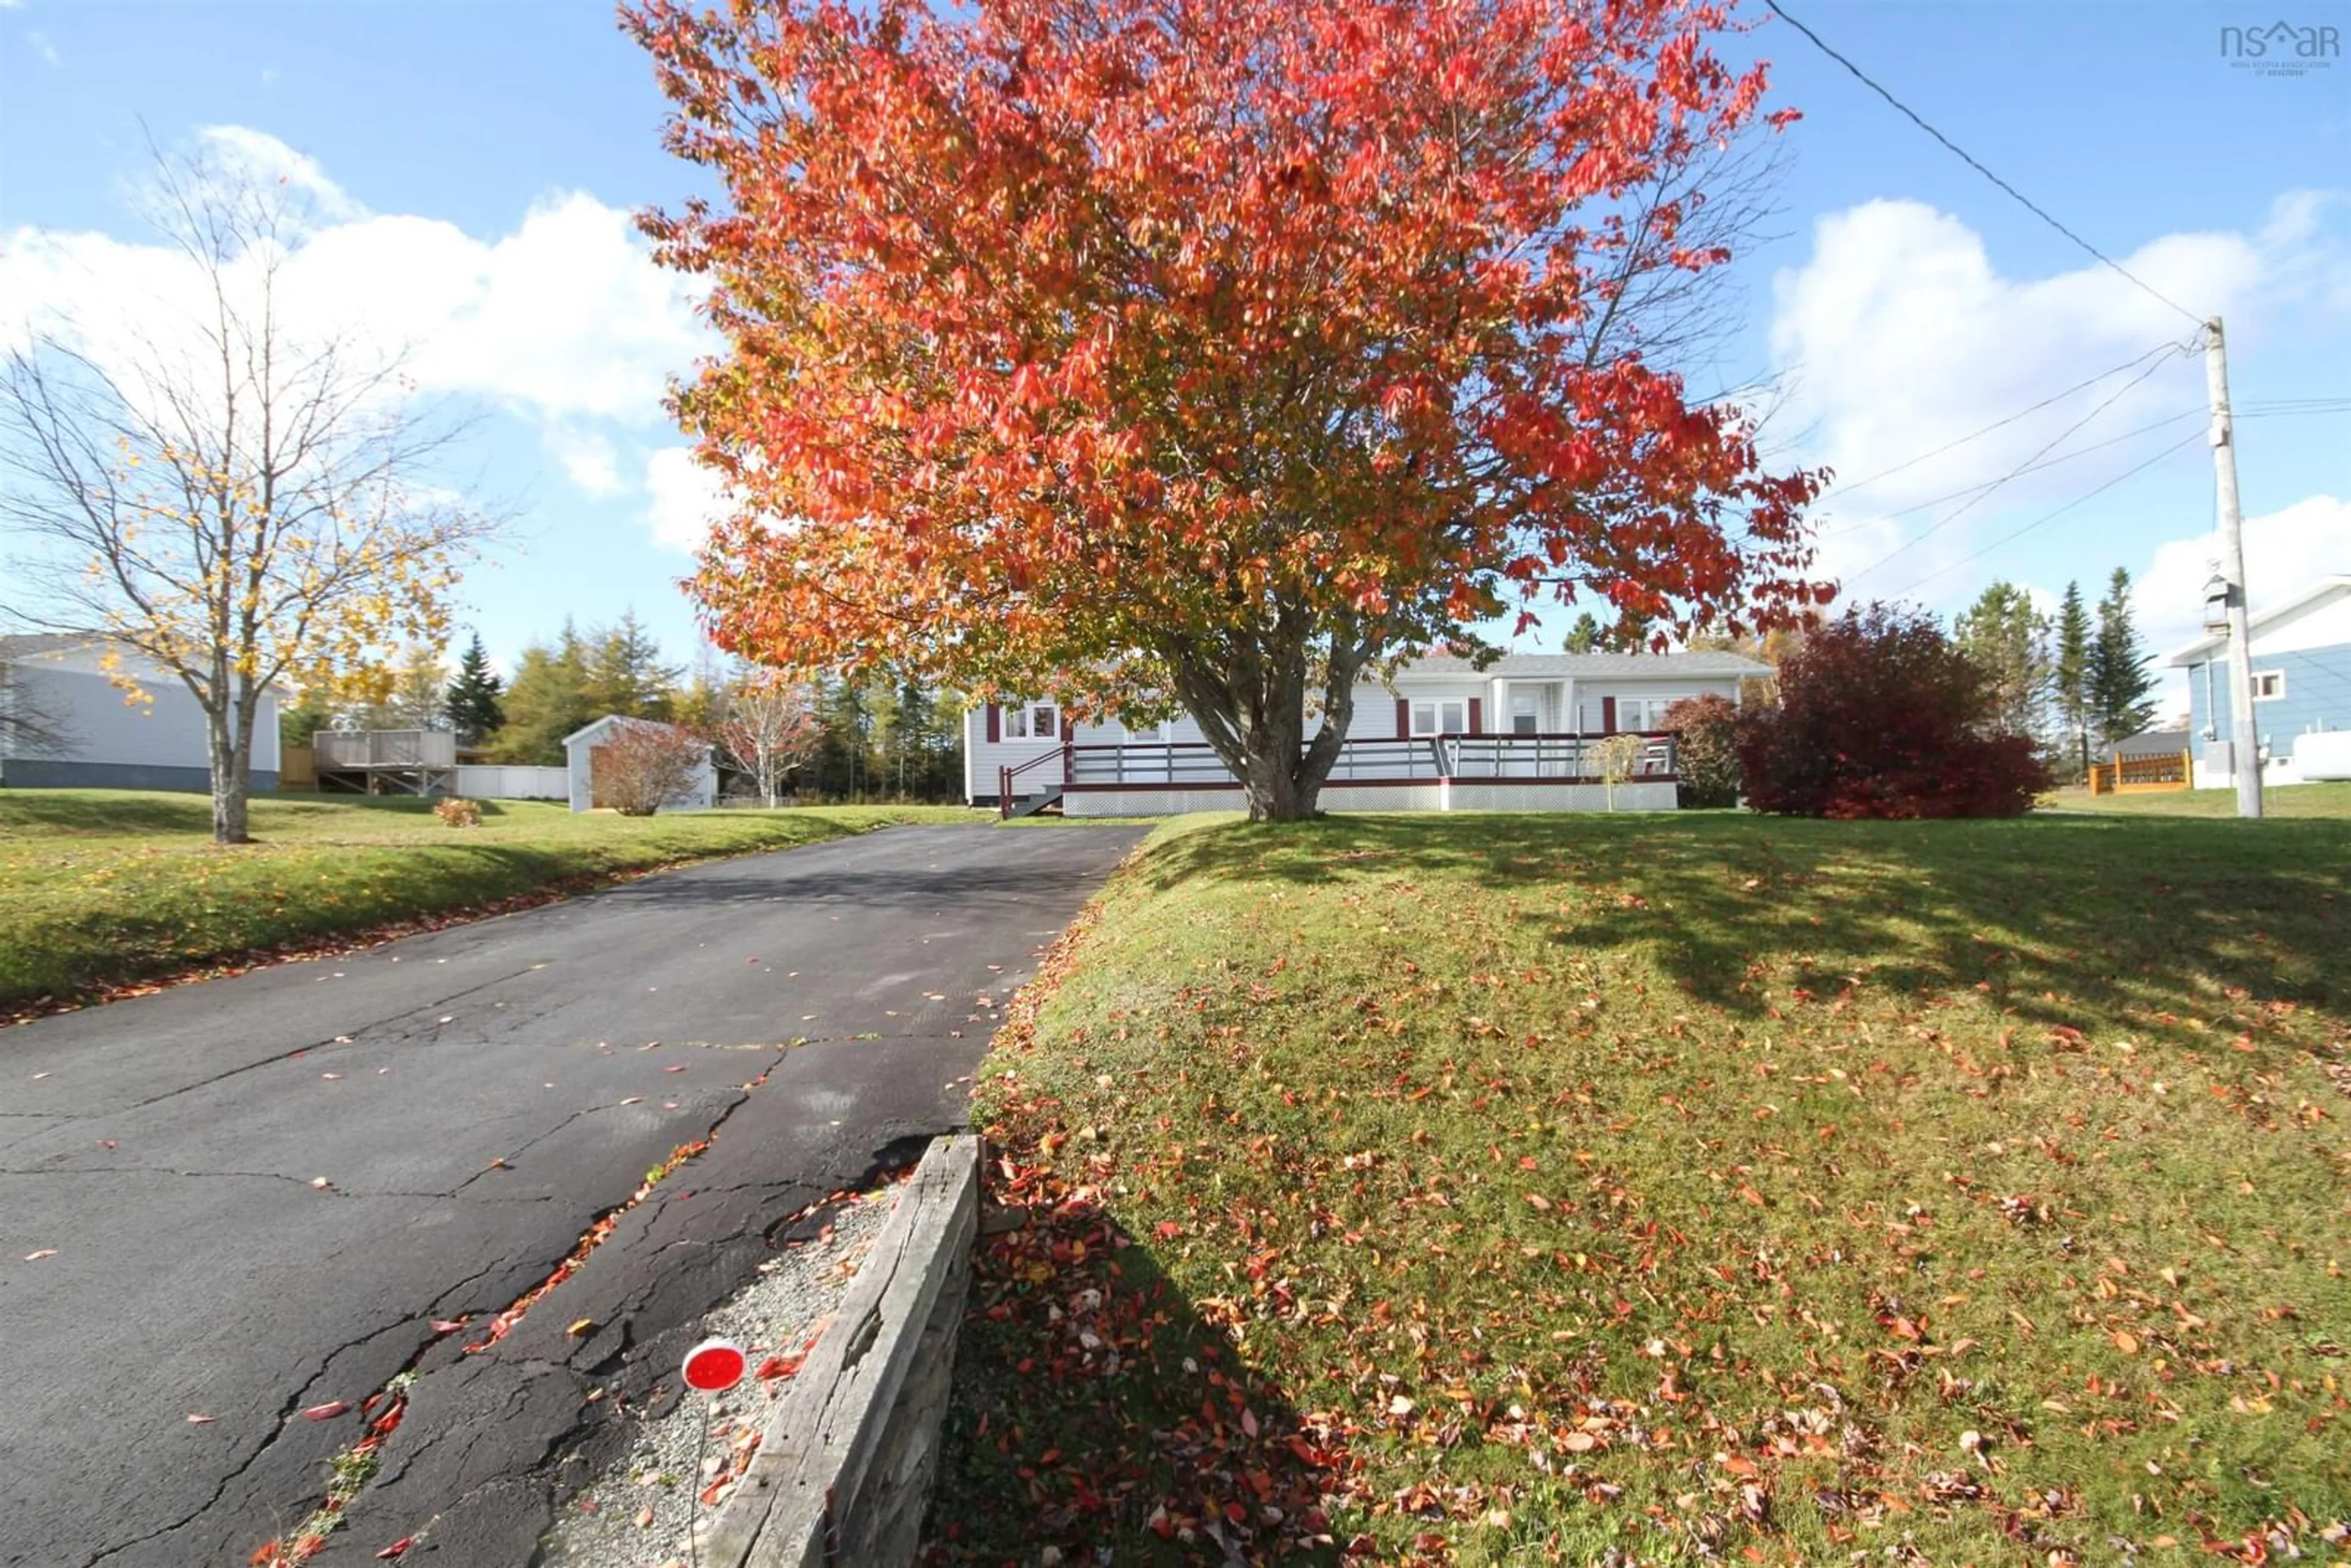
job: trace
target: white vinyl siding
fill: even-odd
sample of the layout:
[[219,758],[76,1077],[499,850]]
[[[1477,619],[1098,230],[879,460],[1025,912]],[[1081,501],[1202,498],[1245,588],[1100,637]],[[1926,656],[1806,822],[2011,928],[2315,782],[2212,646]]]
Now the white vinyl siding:
[[[53,760],[111,766],[210,768],[206,720],[201,706],[177,677],[146,669],[137,673],[138,695],[127,694],[105,673],[78,664],[94,662],[35,654],[10,665],[30,705],[59,717],[70,741]],[[251,752],[251,768],[274,775],[279,766],[277,699],[274,689],[263,693],[255,716]]]

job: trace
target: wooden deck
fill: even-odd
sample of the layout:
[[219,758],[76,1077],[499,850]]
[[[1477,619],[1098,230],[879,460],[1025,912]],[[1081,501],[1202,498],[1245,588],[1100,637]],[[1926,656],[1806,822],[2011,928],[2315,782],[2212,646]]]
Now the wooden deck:
[[320,791],[426,795],[444,792],[453,787],[457,763],[455,733],[415,728],[359,731],[318,731],[313,737],[314,765]]
[[[1485,733],[1397,737],[1354,737],[1344,740],[1326,782],[1332,786],[1401,787],[1420,784],[1583,786],[1605,783],[1601,747],[1620,736],[1576,733]],[[999,770],[998,808],[1006,816],[1029,815],[1083,792],[1113,793],[1238,790],[1238,781],[1211,747],[1200,742],[1064,743],[1056,749]],[[1677,778],[1676,740],[1670,733],[1642,733],[1640,753],[1621,782],[1673,783]]]

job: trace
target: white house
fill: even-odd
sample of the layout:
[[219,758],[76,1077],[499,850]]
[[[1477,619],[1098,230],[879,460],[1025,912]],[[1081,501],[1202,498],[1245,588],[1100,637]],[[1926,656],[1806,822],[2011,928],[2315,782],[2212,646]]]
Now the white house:
[[[62,743],[52,747],[29,746],[15,724],[0,725],[0,784],[15,787],[104,787],[131,789],[209,789],[210,768],[205,720],[199,704],[179,678],[99,632],[0,636],[0,704],[8,704],[57,732]],[[278,703],[275,690],[265,690],[256,713],[249,785],[257,792],[276,789],[279,767]],[[110,649],[119,656],[119,673],[136,681],[136,696],[117,685],[103,664]]]
[[[1672,742],[1659,731],[1664,713],[1676,701],[1709,693],[1738,702],[1741,680],[1772,674],[1771,666],[1732,653],[1506,655],[1482,669],[1465,659],[1439,654],[1415,661],[1386,684],[1368,679],[1357,687],[1348,736],[1321,801],[1329,810],[1589,810],[1609,804],[1594,751],[1600,739],[1625,732],[1652,737],[1636,777],[1615,792],[1618,809],[1671,809],[1676,800]],[[1144,732],[1115,723],[1074,725],[1050,698],[977,706],[966,715],[967,793],[971,803],[1031,810],[1057,800],[1067,815],[1163,814],[1237,805],[1238,786],[1188,716]]]
[[[2321,577],[2297,594],[2249,618],[2254,723],[2264,784],[2275,785],[2351,777],[2351,573]],[[2226,633],[2209,635],[2168,656],[2168,664],[2189,671],[2194,787],[2233,788],[2234,734]]]
[[[609,715],[564,737],[567,758],[569,810],[576,813],[597,809],[608,803],[599,793],[595,778],[596,755],[625,727],[644,727],[674,731],[675,727],[650,720]],[[678,798],[663,803],[662,810],[710,809],[716,800],[716,773],[705,747],[703,759],[693,772],[686,790]]]

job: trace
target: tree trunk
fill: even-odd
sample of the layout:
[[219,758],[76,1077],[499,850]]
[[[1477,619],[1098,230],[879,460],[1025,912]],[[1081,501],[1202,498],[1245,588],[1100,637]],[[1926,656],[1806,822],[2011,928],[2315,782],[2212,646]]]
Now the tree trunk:
[[225,694],[217,702],[206,704],[208,755],[210,768],[214,842],[217,844],[241,844],[252,841],[248,831],[250,727],[248,722],[242,734],[233,734],[228,700]]
[[1241,786],[1250,821],[1293,821],[1311,819],[1318,811],[1320,792],[1338,758],[1353,714],[1354,681],[1367,655],[1360,650],[1334,650],[1324,684],[1322,723],[1310,743],[1305,735],[1306,659],[1302,643],[1260,664],[1255,679],[1229,679],[1215,672],[1176,667],[1177,695]]

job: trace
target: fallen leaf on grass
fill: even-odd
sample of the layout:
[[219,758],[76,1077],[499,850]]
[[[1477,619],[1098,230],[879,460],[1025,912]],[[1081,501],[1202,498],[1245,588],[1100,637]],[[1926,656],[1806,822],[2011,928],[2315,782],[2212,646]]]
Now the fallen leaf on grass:
[[300,1413],[304,1418],[314,1421],[329,1419],[348,1413],[352,1407],[348,1400],[334,1400],[304,1409]]
[[2139,1341],[2136,1336],[2126,1331],[2116,1331],[2111,1337],[2116,1348],[2126,1355],[2136,1354],[2140,1347]]

